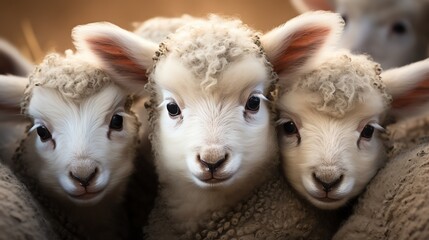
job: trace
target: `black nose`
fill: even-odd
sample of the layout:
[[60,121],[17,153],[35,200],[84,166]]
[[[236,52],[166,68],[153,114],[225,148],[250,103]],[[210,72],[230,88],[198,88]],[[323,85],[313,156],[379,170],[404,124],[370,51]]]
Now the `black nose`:
[[214,163],[206,161],[203,159],[199,159],[202,165],[207,167],[209,170],[209,171],[213,173],[214,172],[226,161],[227,157],[226,155],[225,157],[214,162]]
[[70,177],[79,183],[82,187],[86,187],[90,184],[91,180],[95,177],[98,171],[98,170],[96,167],[95,170],[88,176],[81,176],[76,173],[72,173],[74,172],[70,171]]
[[343,175],[340,175],[338,178],[328,182],[326,181],[324,181],[317,177],[315,173],[313,173],[313,177],[316,182],[322,186],[324,191],[327,192],[331,191],[334,188],[339,185],[343,178]]

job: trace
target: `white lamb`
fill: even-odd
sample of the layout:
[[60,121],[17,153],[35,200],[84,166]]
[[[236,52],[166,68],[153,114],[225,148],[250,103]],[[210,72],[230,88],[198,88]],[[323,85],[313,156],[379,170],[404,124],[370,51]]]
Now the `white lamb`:
[[[317,12],[298,17],[262,36],[239,21],[212,16],[205,20],[192,21],[169,36],[160,46],[127,31],[106,23],[97,23],[76,27],[73,33],[78,49],[91,53],[113,75],[115,80],[132,91],[141,90],[149,79],[147,89],[151,92],[150,121],[153,128],[152,139],[161,186],[157,212],[152,212],[152,225],[146,231],[152,239],[173,239],[169,232],[175,235],[197,229],[199,223],[208,220],[212,211],[229,208],[250,194],[252,190],[274,175],[278,166],[276,138],[270,115],[270,105],[268,99],[277,75],[273,73],[269,60],[282,78],[303,70],[312,57],[334,41],[341,30],[342,20],[337,14]],[[156,51],[155,62],[151,59]]]
[[[386,159],[384,147],[379,131],[384,131],[382,126],[389,109],[398,114],[402,114],[411,109],[429,101],[429,92],[425,87],[429,82],[429,59],[382,73],[379,65],[363,55],[356,56],[344,51],[339,51],[328,56],[321,65],[315,66],[314,70],[299,77],[280,81],[279,100],[276,106],[279,112],[279,135],[283,167],[284,172],[293,187],[308,200],[317,207],[327,209],[338,208],[362,191]],[[393,96],[393,104],[389,104]]]
[[380,63],[383,69],[387,69],[402,66],[417,61],[422,60],[428,56],[429,50],[429,29],[427,25],[429,21],[429,1],[425,0],[346,0],[290,0],[297,7],[299,11],[322,9],[326,10],[331,9],[341,14],[346,22],[346,25],[342,36],[341,43],[342,47],[350,49],[353,53],[365,53],[370,54],[375,61]]
[[[28,135],[23,140],[9,164],[19,174],[30,189],[61,223],[72,232],[76,230],[76,237],[94,239],[115,239],[126,236],[126,232],[121,229],[124,217],[121,211],[121,204],[128,178],[132,171],[140,123],[134,113],[130,109],[133,100],[112,81],[108,75],[88,62],[81,56],[68,52],[66,57],[50,53],[28,78],[18,80],[9,76],[0,76],[0,102],[2,106],[8,106],[19,111],[20,98],[11,98],[9,93],[18,96],[24,96],[22,103],[22,112],[33,120]],[[28,83],[26,88],[22,82]]]

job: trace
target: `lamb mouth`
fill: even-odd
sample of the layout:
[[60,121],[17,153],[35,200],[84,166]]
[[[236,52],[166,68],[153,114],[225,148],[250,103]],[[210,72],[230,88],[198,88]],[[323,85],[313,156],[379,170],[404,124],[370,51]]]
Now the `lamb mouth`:
[[84,193],[76,195],[70,194],[69,195],[71,198],[79,200],[90,200],[98,196],[99,196],[102,191],[101,189],[100,191],[90,192],[85,191]]
[[233,176],[231,175],[219,177],[216,177],[212,175],[210,177],[206,177],[202,176],[196,178],[200,180],[200,181],[211,185],[220,184],[228,180]]
[[342,199],[338,199],[327,197],[328,196],[324,197],[320,197],[322,198],[316,197],[314,198],[317,199],[317,200],[322,202],[327,203],[337,202],[341,200]]

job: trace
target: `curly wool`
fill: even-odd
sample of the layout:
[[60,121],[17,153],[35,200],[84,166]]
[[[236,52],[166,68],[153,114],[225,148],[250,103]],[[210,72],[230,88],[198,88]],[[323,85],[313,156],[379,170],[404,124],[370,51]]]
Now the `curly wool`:
[[343,117],[346,113],[354,109],[356,103],[360,103],[365,101],[365,94],[372,89],[376,89],[384,98],[386,107],[391,103],[391,96],[386,92],[384,83],[380,80],[381,68],[378,64],[370,60],[368,56],[362,55],[353,55],[345,51],[340,51],[339,53],[331,55],[316,69],[304,75],[298,79],[298,83],[294,88],[301,88],[320,95],[320,101],[314,103],[317,110],[339,118]]
[[24,100],[21,106],[25,113],[29,101],[30,101],[32,89],[37,86],[41,86],[54,89],[61,93],[65,97],[77,102],[100,91],[105,86],[112,82],[108,75],[88,62],[81,60],[83,58],[69,50],[68,50],[65,57],[55,53],[50,54],[45,57],[42,63],[38,65],[34,71],[29,77],[29,84],[24,94]]
[[201,231],[193,233],[188,232],[178,239],[220,239],[224,240],[231,239],[330,239],[340,225],[345,212],[339,211],[333,211],[327,212],[314,207],[298,197],[282,176],[275,174],[272,179],[263,185],[258,189],[247,199],[239,203],[232,209],[228,211],[219,211],[212,213],[210,220],[201,224]]
[[180,58],[183,64],[192,71],[195,76],[202,80],[201,85],[203,89],[209,89],[216,85],[218,76],[226,67],[230,63],[241,57],[250,54],[259,53],[260,48],[255,44],[254,39],[257,33],[237,19],[233,19],[223,18],[215,15],[211,15],[205,20],[199,20],[191,21],[191,24],[186,24],[168,37],[164,43],[166,49]]

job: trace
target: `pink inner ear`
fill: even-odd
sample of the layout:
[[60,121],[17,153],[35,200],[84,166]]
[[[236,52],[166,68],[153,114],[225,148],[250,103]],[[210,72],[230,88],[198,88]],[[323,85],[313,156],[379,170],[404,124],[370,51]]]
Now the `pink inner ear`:
[[125,77],[135,81],[147,81],[146,70],[133,58],[130,55],[126,50],[121,47],[114,41],[110,39],[106,38],[95,38],[91,39],[88,39],[87,42],[90,48],[94,53],[100,57],[105,64],[103,65],[107,66],[117,74],[122,77]]
[[284,48],[283,52],[273,61],[274,70],[278,73],[282,73],[289,72],[294,68],[303,66],[316,51],[320,50],[323,44],[324,44],[331,29],[329,28],[322,28],[310,28],[299,31],[290,37],[289,41],[284,42],[289,45]]
[[420,82],[417,86],[401,96],[395,97],[392,103],[392,107],[398,109],[407,107],[411,106],[415,107],[423,104],[429,102],[429,76],[427,76],[425,80]]

